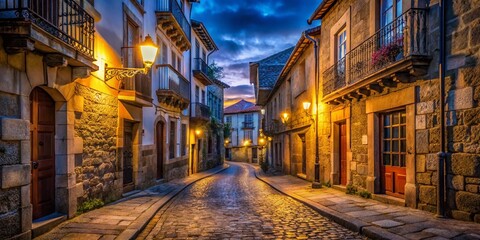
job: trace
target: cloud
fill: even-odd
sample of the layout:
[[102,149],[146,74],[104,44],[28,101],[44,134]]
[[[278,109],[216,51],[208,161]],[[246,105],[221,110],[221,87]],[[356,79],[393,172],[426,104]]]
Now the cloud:
[[[224,68],[225,77],[223,81],[233,86],[249,86],[249,73],[248,62],[257,61],[294,45],[303,31],[314,26],[308,26],[306,20],[322,0],[244,0],[240,1],[234,0],[209,0],[193,6],[192,18],[203,22],[219,47],[219,51],[211,55],[211,58]],[[225,93],[227,99],[237,90],[230,90]],[[254,96],[252,90],[250,96]]]

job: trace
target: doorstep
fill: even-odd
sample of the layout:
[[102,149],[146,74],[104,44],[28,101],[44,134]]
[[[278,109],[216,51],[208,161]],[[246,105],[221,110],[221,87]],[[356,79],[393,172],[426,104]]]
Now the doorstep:
[[32,222],[32,238],[34,238],[39,236],[51,230],[58,225],[66,220],[67,220],[67,216],[63,214],[59,213],[54,213],[38,219],[37,219]]
[[393,205],[404,207],[405,207],[405,200],[400,198],[398,198],[384,194],[372,194],[372,199],[380,202],[388,204]]

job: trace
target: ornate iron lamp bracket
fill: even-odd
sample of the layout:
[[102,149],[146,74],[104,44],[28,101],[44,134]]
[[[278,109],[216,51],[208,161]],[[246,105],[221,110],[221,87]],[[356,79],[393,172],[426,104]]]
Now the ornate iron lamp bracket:
[[141,73],[141,74],[145,74],[149,71],[148,70],[147,68],[109,68],[106,63],[105,68],[105,75],[104,80],[107,81],[115,77],[119,80],[123,80],[125,78],[129,78],[135,76],[135,75]]

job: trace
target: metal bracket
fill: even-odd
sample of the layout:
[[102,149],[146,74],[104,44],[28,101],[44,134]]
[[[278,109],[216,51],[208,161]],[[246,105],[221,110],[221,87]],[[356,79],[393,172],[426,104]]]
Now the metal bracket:
[[115,77],[119,80],[121,80],[124,78],[129,78],[134,76],[139,73],[143,74],[147,74],[148,70],[147,68],[109,68],[107,64],[105,64],[105,72],[104,81],[107,81]]

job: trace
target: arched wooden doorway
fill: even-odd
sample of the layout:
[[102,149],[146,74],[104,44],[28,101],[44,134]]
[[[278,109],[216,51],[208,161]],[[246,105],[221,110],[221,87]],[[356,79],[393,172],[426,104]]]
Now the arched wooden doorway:
[[157,179],[163,179],[164,177],[164,171],[163,167],[164,163],[164,145],[165,141],[164,136],[164,126],[165,124],[161,121],[159,121],[156,126],[156,139],[157,159]]
[[55,103],[48,93],[40,88],[35,88],[30,95],[31,109],[31,123],[30,127],[31,135],[31,172],[32,176],[31,181],[31,201],[33,209],[33,220],[55,212]]

